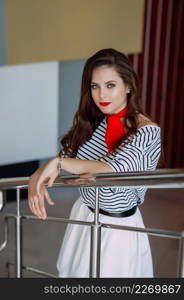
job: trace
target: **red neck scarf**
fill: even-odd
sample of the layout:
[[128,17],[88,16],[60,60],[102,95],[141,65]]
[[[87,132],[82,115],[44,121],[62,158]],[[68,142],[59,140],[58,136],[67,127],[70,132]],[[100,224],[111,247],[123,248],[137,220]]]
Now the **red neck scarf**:
[[107,117],[107,127],[105,137],[105,141],[107,145],[108,151],[109,152],[113,151],[116,147],[117,142],[121,139],[126,132],[126,130],[120,118],[124,117],[127,113],[128,109],[128,106],[127,106],[119,112],[115,114],[109,115]]

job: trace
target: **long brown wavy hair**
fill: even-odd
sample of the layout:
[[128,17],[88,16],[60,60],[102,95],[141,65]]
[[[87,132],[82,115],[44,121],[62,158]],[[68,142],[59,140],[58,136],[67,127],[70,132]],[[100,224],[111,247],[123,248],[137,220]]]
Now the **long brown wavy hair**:
[[[105,116],[96,105],[93,100],[91,93],[91,83],[93,70],[104,65],[109,67],[113,67],[117,72],[124,82],[130,89],[130,93],[127,96],[127,100],[128,112],[124,119],[124,125],[127,132],[118,142],[116,146],[117,147],[123,142],[131,141],[130,137],[137,132],[139,123],[138,120],[138,114],[142,114],[150,119],[150,118],[143,110],[140,103],[140,85],[138,77],[134,70],[132,65],[126,55],[114,49],[103,49],[97,52],[86,61],[82,75],[81,88],[80,101],[78,109],[75,114],[72,127],[67,134],[62,137],[61,142],[62,148],[58,155],[64,154],[69,157],[75,157],[80,146],[90,139],[94,131]],[[159,163],[157,167],[161,167],[163,164],[163,148],[162,151],[162,164]]]

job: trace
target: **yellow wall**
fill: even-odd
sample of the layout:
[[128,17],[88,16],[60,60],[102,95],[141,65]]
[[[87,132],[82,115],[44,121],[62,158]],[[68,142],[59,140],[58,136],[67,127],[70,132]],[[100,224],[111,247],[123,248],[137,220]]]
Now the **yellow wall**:
[[9,64],[15,64],[31,62],[57,60],[66,60],[86,58],[101,48],[111,47],[127,53],[136,53],[142,51],[143,26],[144,10],[144,0],[6,0],[7,60]]

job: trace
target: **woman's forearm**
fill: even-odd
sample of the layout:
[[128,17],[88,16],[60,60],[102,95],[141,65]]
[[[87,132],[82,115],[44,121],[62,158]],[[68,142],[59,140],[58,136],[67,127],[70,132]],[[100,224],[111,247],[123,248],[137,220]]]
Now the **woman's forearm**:
[[[65,158],[61,160],[58,156],[44,163],[32,174],[31,178],[37,180],[37,176],[38,178],[42,173],[46,167],[50,169],[51,167],[55,173],[59,170],[59,167],[64,170],[74,174],[76,174],[93,173],[91,174],[99,173],[114,172],[114,170],[107,164],[103,162],[92,160],[84,160],[72,158]],[[49,165],[48,167],[46,166]]]
[[72,158],[65,158],[61,160],[58,157],[58,161],[60,165],[61,169],[62,169],[71,173],[75,174],[92,173],[92,174],[99,173],[114,172],[114,170],[107,164],[103,162],[92,160],[84,160]]

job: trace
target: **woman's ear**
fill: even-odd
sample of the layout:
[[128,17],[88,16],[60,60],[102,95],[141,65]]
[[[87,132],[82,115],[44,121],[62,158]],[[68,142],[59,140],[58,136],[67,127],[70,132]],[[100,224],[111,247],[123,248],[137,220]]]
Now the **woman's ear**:
[[128,86],[126,91],[128,95],[131,91],[130,88],[130,87],[129,88]]
[[126,92],[128,95],[131,91],[131,89],[127,84],[126,88]]

